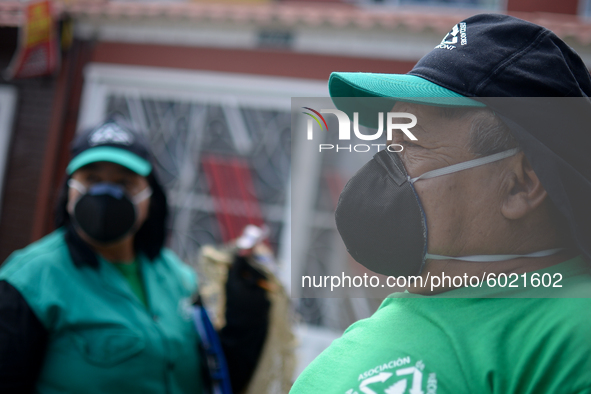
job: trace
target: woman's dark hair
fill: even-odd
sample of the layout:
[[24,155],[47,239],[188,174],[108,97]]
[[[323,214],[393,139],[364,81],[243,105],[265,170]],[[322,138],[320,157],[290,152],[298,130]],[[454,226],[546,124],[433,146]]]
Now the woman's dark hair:
[[[168,208],[166,196],[164,191],[157,179],[153,170],[146,178],[152,190],[148,216],[146,220],[135,235],[134,242],[134,247],[136,251],[142,252],[151,260],[158,256],[166,240],[166,223],[168,215]],[[68,226],[72,225],[67,209],[68,199],[68,187],[67,183],[70,177],[66,177],[59,194],[54,215],[56,228]]]

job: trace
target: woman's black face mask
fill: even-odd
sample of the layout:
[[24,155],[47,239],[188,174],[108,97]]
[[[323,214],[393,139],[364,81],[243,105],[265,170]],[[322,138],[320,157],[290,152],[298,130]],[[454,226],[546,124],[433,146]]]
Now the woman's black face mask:
[[70,179],[67,184],[82,194],[74,203],[70,215],[75,226],[81,230],[92,239],[103,244],[113,243],[127,236],[135,227],[138,209],[137,204],[150,197],[152,188],[148,187],[131,198],[120,185],[109,183],[97,183],[87,188],[75,179]]

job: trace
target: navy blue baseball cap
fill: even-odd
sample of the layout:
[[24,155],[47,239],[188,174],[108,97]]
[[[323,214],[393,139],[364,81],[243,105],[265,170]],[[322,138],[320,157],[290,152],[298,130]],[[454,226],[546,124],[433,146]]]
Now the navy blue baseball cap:
[[347,113],[358,112],[360,123],[369,127],[378,128],[376,113],[391,111],[395,100],[429,105],[459,107],[489,107],[503,120],[517,140],[552,201],[568,222],[574,239],[579,249],[591,260],[591,153],[591,77],[586,66],[577,53],[552,32],[544,27],[510,16],[497,14],[481,14],[469,18],[453,26],[449,33],[406,74],[332,73],[329,82],[329,92],[337,108]]
[[112,120],[106,122],[81,134],[73,141],[71,149],[71,160],[67,167],[67,174],[70,175],[82,167],[95,162],[105,161],[121,165],[142,176],[146,176],[152,172],[151,156],[147,142],[137,133],[119,122]]
[[[478,97],[587,97],[591,95],[591,78],[585,65],[578,54],[552,32],[544,27],[507,15],[495,14],[481,14],[469,18],[453,26],[451,30],[433,50],[426,55],[406,74],[392,74],[333,72],[329,80],[329,93],[339,108],[339,97],[371,97],[396,98],[400,100],[431,105],[475,107],[485,106]],[[377,127],[377,122],[373,115],[366,126]],[[351,112],[345,104],[344,112]],[[383,103],[390,106],[392,101]]]

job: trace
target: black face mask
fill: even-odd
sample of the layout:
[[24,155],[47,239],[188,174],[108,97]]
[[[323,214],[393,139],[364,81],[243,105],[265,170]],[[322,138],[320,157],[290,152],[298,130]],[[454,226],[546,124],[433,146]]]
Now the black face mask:
[[151,196],[151,189],[148,187],[136,195],[130,198],[121,186],[110,183],[99,183],[87,188],[75,179],[69,179],[68,185],[76,189],[82,194],[74,204],[71,214],[74,224],[92,239],[104,244],[115,242],[123,238],[133,230],[137,217],[137,204]]
[[348,251],[355,260],[372,271],[386,275],[416,275],[421,269],[427,246],[427,229],[425,215],[417,195],[400,158],[397,154],[384,150],[379,152],[350,179],[341,193],[335,214],[336,225]]
[[505,151],[427,172],[415,178],[410,178],[398,154],[384,150],[379,152],[351,178],[341,193],[335,214],[336,225],[348,251],[355,260],[374,272],[391,276],[407,276],[420,274],[426,259],[441,260],[457,260],[475,262],[489,262],[510,260],[519,257],[542,257],[558,253],[561,249],[551,249],[523,255],[506,254],[502,255],[478,255],[454,257],[431,254],[427,253],[427,226],[425,214],[413,184],[419,180],[432,178],[490,163],[515,155],[519,149],[511,149]]

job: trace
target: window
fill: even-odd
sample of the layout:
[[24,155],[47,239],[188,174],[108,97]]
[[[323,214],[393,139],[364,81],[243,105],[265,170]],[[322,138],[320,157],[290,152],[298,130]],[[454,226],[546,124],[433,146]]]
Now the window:
[[[293,153],[306,163],[307,172],[300,168],[291,168],[292,151],[291,147],[292,97],[328,96],[326,82],[208,72],[93,64],[86,71],[78,130],[96,125],[110,117],[120,117],[130,122],[148,137],[156,157],[156,170],[168,194],[171,211],[170,229],[171,233],[170,246],[184,261],[194,262],[202,245],[221,243],[233,237],[249,221],[261,220],[271,228],[270,241],[283,265],[279,267],[278,276],[288,288],[290,284],[292,251],[291,237],[304,237],[308,246],[299,254],[299,258],[321,271],[327,266],[346,257],[346,250],[333,247],[339,239],[334,223],[334,203],[345,181],[330,171],[338,165],[329,160],[313,162],[295,149]],[[367,305],[368,300],[344,299],[301,299],[297,307],[305,322],[342,329],[360,318],[368,317],[377,305]],[[316,220],[307,228],[294,228],[291,224],[291,200],[296,201],[310,200],[307,208]]]
[[589,18],[591,18],[591,0],[580,0],[579,5],[579,14],[584,17]]

